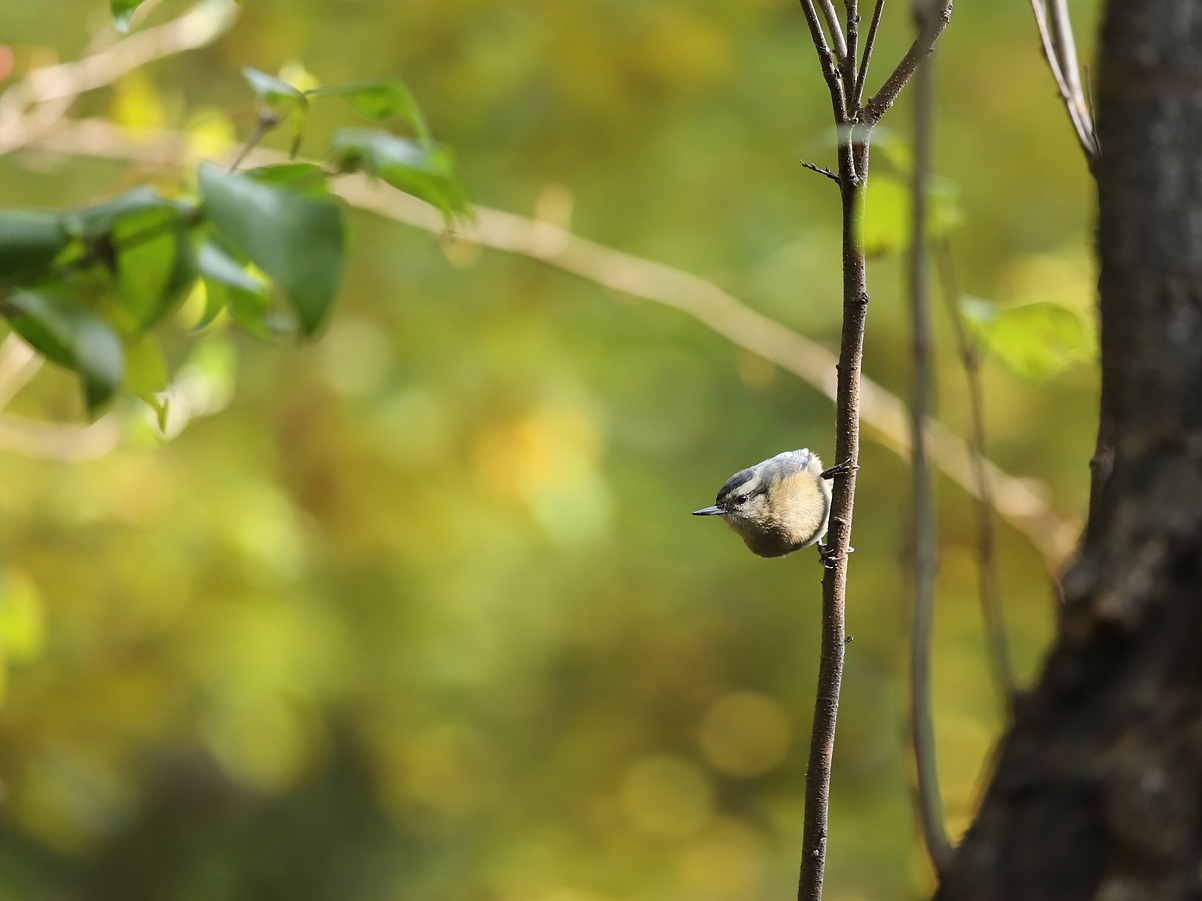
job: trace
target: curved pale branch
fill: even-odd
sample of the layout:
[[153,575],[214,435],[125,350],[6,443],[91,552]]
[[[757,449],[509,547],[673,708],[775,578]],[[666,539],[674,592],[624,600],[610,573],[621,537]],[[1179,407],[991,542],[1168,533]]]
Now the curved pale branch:
[[149,62],[209,44],[228,29],[236,17],[238,7],[230,0],[201,0],[186,13],[166,23],[135,33],[77,61],[37,69],[11,85],[0,96],[0,153],[10,152],[23,146],[53,126],[79,94],[111,84],[127,73]]
[[[745,305],[727,291],[701,277],[593,242],[556,225],[495,209],[476,207],[476,221],[455,238],[531,258],[612,290],[660,303],[688,314],[738,346],[789,371],[834,400],[836,391],[835,372],[836,356],[826,348]],[[148,166],[177,168],[186,157],[185,139],[178,132],[138,133],[136,139],[117,126],[102,120],[64,121],[33,145],[50,152],[137,161]],[[1025,536],[1041,553],[1052,570],[1064,561],[1076,540],[1078,526],[1057,518],[1048,505],[1049,488],[1039,480],[1013,477],[982,457],[999,515]],[[444,234],[447,229],[439,211],[419,200],[356,175],[337,179],[333,188],[351,205],[435,234]],[[905,403],[867,377],[860,387],[861,416],[866,432],[879,443],[908,460],[910,447]],[[927,419],[926,432],[932,461],[971,496],[978,497],[973,457],[966,443],[941,423]],[[259,165],[284,160],[283,155],[257,148],[248,160]]]

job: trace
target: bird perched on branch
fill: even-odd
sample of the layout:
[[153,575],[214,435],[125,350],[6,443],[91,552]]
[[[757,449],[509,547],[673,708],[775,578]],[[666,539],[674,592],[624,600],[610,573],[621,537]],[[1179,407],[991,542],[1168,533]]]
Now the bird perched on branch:
[[782,556],[815,543],[826,553],[819,540],[826,534],[832,495],[830,480],[853,469],[850,464],[843,464],[824,471],[820,458],[806,448],[782,453],[732,475],[718,492],[714,505],[694,512],[697,516],[718,515],[742,537],[748,548],[756,555],[767,558]]

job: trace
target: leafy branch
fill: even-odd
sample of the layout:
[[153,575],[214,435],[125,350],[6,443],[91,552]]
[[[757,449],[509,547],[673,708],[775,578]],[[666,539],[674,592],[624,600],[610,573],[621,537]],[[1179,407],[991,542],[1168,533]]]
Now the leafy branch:
[[[348,232],[345,213],[328,185],[333,177],[361,169],[438,207],[448,223],[469,213],[469,199],[449,149],[434,142],[418,106],[404,85],[392,79],[331,86],[303,92],[254,68],[244,72],[260,103],[256,129],[228,170],[206,162],[197,171],[197,195],[171,198],[143,185],[101,204],[57,212],[0,210],[0,310],[16,333],[47,359],[79,374],[87,410],[95,417],[123,387],[155,408],[162,424],[166,411],[158,395],[166,388],[170,373],[151,331],[196,289],[204,293],[204,309],[198,328],[210,323],[224,310],[247,332],[265,340],[282,331],[308,338],[320,332],[336,301],[344,271]],[[299,146],[309,96],[341,96],[371,119],[402,118],[417,134],[416,140],[379,129],[342,129],[331,140],[329,169],[310,163],[282,163],[239,172],[236,167],[267,133],[285,123],[291,128],[293,153]],[[273,309],[273,294],[278,292],[288,304],[285,310]]]

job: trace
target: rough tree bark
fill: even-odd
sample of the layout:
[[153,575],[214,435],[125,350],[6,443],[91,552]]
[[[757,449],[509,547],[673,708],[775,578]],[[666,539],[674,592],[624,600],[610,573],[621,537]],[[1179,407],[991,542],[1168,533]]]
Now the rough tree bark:
[[1202,898],[1202,248],[1202,3],[1197,0],[1108,0],[1101,47],[1099,206],[1100,302],[1102,331],[1103,415],[1114,427],[1114,471],[1096,500],[1079,560],[1066,575],[1059,637],[1037,687],[1021,701],[978,816],[936,894],[940,901],[1048,900],[1165,901]]

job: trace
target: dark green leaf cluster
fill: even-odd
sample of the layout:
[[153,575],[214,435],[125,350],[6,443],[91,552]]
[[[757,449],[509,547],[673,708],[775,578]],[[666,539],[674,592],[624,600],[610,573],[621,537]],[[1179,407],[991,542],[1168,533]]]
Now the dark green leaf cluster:
[[[208,327],[224,310],[243,330],[265,341],[282,332],[312,337],[324,326],[336,300],[345,269],[348,230],[345,213],[328,188],[331,176],[360,169],[436,206],[447,219],[468,213],[469,201],[449,149],[433,142],[425,120],[408,90],[397,81],[377,81],[322,88],[306,93],[255,68],[243,73],[260,100],[259,125],[242,155],[278,124],[290,126],[294,152],[300,143],[309,96],[341,96],[373,120],[399,116],[416,131],[416,140],[373,129],[345,129],[334,136],[332,171],[312,163],[289,163],[242,171],[206,162],[198,168],[196,197],[173,199],[148,186],[136,187],[105,203],[61,212],[0,211],[0,310],[16,332],[47,359],[79,374],[88,411],[95,416],[122,388],[148,402],[163,418],[166,412],[158,396],[167,386],[169,370],[151,331],[201,284],[205,303],[196,328]],[[127,20],[137,4],[113,2],[115,21]],[[273,307],[273,285],[287,306]]]
[[292,155],[299,149],[310,98],[340,96],[363,115],[374,120],[400,119],[413,129],[417,139],[406,138],[378,129],[348,128],[336,132],[331,143],[332,161],[338,172],[363,171],[438,208],[449,223],[454,217],[467,215],[470,207],[469,195],[457,171],[454,155],[450,148],[433,141],[428,124],[407,87],[395,79],[385,79],[319,87],[308,91],[302,91],[253,67],[247,67],[243,73],[260,100],[259,129],[266,130],[284,123],[290,128]]
[[[0,274],[4,287],[3,311],[14,330],[49,360],[79,373],[88,410],[95,415],[123,386],[159,409],[155,393],[166,387],[166,367],[150,333],[202,280],[206,291],[205,325],[224,309],[250,333],[263,337],[280,328],[279,317],[271,317],[270,284],[247,270],[250,263],[272,278],[288,301],[297,331],[310,337],[322,326],[335,301],[344,268],[346,229],[344,211],[326,191],[324,175],[313,166],[287,166],[232,173],[206,163],[199,172],[200,197],[190,201],[168,199],[150,187],[137,187],[103,204],[56,213],[0,212]],[[148,379],[146,366],[161,375]]]

